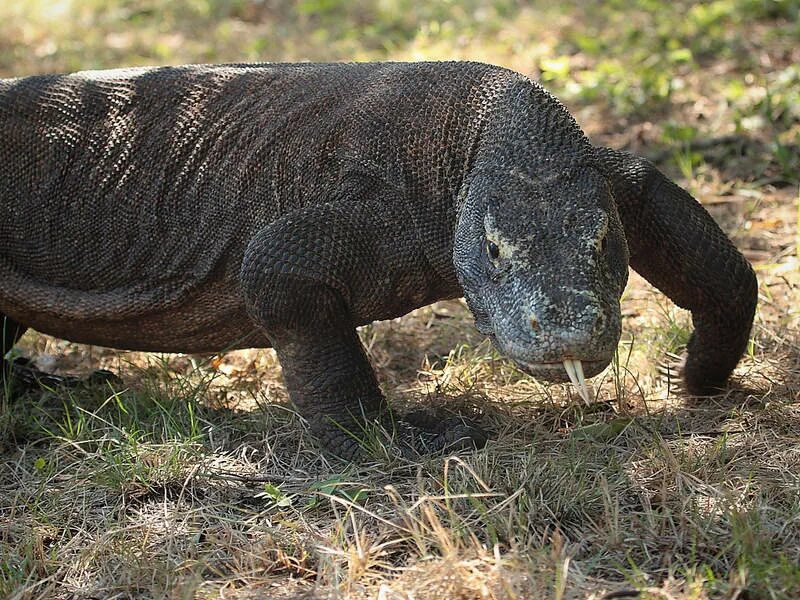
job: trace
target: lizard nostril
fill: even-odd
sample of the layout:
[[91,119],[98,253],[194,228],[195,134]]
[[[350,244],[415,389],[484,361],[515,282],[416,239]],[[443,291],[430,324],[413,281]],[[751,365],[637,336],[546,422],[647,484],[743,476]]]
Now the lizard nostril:
[[540,329],[540,325],[538,320],[535,316],[531,316],[529,320],[532,328],[534,331],[538,331]]
[[605,329],[606,323],[606,316],[604,312],[601,311],[597,314],[593,328],[593,332],[601,332]]

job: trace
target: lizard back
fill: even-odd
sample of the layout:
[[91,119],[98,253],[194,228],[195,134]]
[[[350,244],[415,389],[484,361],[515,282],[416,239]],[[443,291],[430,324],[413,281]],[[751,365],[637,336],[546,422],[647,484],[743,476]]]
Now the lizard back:
[[243,252],[253,234],[278,217],[307,203],[328,201],[350,173],[379,177],[409,202],[397,207],[398,219],[407,216],[419,228],[433,225],[442,231],[422,234],[440,242],[426,249],[438,269],[446,269],[450,251],[446,242],[454,217],[453,204],[467,159],[466,135],[470,134],[471,105],[486,76],[507,77],[509,72],[485,65],[459,63],[443,69],[441,65],[391,63],[339,65],[229,65],[131,69],[0,80],[0,278],[0,309],[39,330],[73,340],[140,349],[183,350],[255,343],[237,341],[253,332],[244,310],[237,278]]

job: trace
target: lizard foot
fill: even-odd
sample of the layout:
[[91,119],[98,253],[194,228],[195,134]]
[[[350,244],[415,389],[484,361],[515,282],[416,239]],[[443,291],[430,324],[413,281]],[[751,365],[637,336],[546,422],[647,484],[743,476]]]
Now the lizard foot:
[[37,389],[52,387],[66,387],[70,388],[89,387],[97,387],[108,384],[118,386],[122,384],[122,380],[116,375],[109,371],[103,369],[95,370],[86,377],[64,376],[46,373],[36,368],[28,358],[18,357],[10,361],[4,361],[4,375],[10,383],[12,388],[16,393],[20,393],[24,390]]
[[382,453],[379,447],[387,448],[390,452],[395,451],[403,457],[411,460],[427,455],[482,448],[487,440],[487,434],[476,423],[464,417],[456,416],[444,419],[422,412],[416,412],[400,418],[385,414],[377,418],[362,421],[355,427],[346,428],[330,421],[323,427],[313,428],[323,448],[339,458],[348,461],[357,461]]
[[407,457],[483,448],[489,436],[478,424],[471,419],[463,416],[453,416],[445,418],[423,411],[413,411],[395,423],[395,442],[400,446],[402,454]]

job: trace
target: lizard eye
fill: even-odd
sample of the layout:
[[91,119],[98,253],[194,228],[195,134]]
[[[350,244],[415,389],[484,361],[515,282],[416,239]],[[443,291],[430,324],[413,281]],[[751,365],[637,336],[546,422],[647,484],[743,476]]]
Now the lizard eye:
[[486,245],[487,252],[489,256],[493,260],[499,259],[500,252],[499,248],[496,243],[490,240],[487,240]]
[[604,236],[601,241],[600,244],[600,248],[602,253],[605,253],[607,248],[607,236]]

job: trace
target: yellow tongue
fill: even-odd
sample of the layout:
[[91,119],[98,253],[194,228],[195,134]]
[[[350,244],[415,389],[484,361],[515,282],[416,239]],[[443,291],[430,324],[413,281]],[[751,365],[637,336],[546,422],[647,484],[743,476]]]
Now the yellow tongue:
[[577,392],[588,406],[590,402],[589,395],[585,380],[582,364],[580,360],[565,359],[563,362],[565,369],[569,377]]

